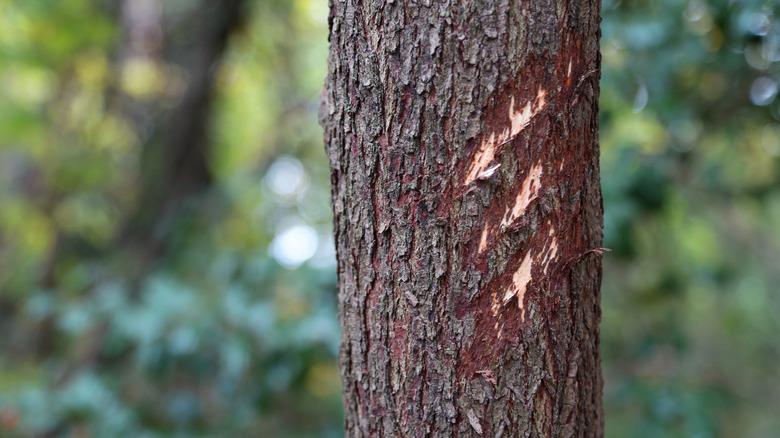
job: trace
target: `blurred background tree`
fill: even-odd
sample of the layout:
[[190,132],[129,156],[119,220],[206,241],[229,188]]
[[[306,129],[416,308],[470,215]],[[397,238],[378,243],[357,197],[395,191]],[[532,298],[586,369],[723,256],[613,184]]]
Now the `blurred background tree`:
[[[340,386],[336,364],[338,333],[327,163],[316,118],[327,53],[327,0],[52,0],[0,2],[0,437],[139,437],[342,436]],[[605,258],[602,339],[608,437],[770,437],[778,431],[780,336],[780,234],[774,228],[780,221],[780,9],[776,0],[604,0],[601,144],[606,217],[605,245],[615,251]]]

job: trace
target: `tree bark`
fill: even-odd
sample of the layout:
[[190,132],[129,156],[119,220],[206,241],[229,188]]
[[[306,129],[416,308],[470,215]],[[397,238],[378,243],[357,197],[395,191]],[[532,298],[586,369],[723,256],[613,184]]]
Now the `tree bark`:
[[602,386],[599,353],[602,206],[598,168],[599,0],[465,0],[435,1],[331,0],[329,72],[322,98],[321,117],[330,164],[340,294],[341,358],[347,436],[567,437],[603,435]]

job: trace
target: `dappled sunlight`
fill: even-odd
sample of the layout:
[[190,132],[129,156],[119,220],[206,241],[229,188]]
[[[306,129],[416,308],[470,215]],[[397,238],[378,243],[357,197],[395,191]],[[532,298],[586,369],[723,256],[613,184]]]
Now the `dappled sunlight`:
[[311,258],[316,253],[318,244],[318,237],[316,233],[312,228],[305,225],[295,225],[284,230],[277,235],[272,242],[270,248],[270,252],[275,259],[283,266],[289,269],[295,269]]

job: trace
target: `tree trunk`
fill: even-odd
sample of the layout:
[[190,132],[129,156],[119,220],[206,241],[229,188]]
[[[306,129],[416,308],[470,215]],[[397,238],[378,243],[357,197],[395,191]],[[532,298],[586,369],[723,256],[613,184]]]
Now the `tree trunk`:
[[599,0],[465,0],[433,1],[331,0],[329,72],[320,110],[330,164],[340,291],[341,361],[347,436],[567,437],[603,435],[602,384],[599,355],[602,207],[598,169]]

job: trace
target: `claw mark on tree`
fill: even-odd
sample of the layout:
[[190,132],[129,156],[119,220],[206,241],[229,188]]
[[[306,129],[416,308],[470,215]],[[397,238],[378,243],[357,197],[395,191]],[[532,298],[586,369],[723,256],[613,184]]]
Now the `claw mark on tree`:
[[[510,99],[509,110],[509,126],[500,131],[494,131],[484,138],[474,157],[465,180],[465,185],[469,186],[473,181],[487,179],[493,176],[502,164],[494,162],[499,148],[519,135],[547,105],[547,92],[539,87],[536,98],[516,109],[514,96]],[[516,297],[518,301],[518,307],[521,311],[521,320],[525,319],[524,297],[533,278],[533,271],[535,267],[546,275],[549,263],[557,257],[558,245],[551,226],[546,245],[538,253],[532,245],[527,251],[522,261],[513,274],[508,287],[500,297],[497,291],[491,292],[491,308],[493,315],[497,316],[503,306]],[[499,227],[494,224],[484,223],[477,251],[479,255],[487,250],[490,234],[494,231],[503,232],[525,214],[530,204],[539,197],[542,182],[543,168],[540,162],[529,168],[513,202],[507,206]],[[496,329],[500,339],[503,327],[499,328],[497,323]],[[467,187],[466,194],[476,187]],[[571,65],[569,65],[569,77],[571,74]]]
[[512,282],[504,293],[503,298],[499,301],[495,292],[492,295],[492,304],[491,309],[494,315],[497,316],[502,306],[506,304],[516,297],[518,301],[518,307],[521,311],[521,321],[524,321],[525,315],[524,298],[529,285],[533,279],[532,273],[534,266],[534,260],[538,263],[541,258],[540,268],[545,276],[549,266],[557,258],[558,252],[558,245],[557,240],[554,234],[554,229],[551,225],[548,235],[548,241],[535,257],[532,256],[533,249],[528,251],[520,265],[514,273],[512,277]]
[[482,180],[490,178],[500,166],[500,164],[497,164],[481,172],[477,177],[478,180]]
[[[546,275],[549,264],[555,258],[557,254],[558,246],[555,237],[553,237],[551,245],[543,261],[544,267],[543,273]],[[552,228],[551,231],[552,234]]]
[[529,101],[523,108],[515,111],[515,102],[514,97],[511,98],[509,109],[510,126],[499,133],[494,132],[482,142],[478,151],[475,155],[474,160],[471,165],[465,183],[467,185],[478,179],[485,179],[491,177],[499,165],[490,166],[495,156],[496,148],[505,144],[518,135],[547,104],[546,96],[547,92],[540,87],[537,96],[533,102]]
[[477,177],[485,171],[493,160],[495,152],[495,134],[491,134],[489,138],[483,142],[472,163],[465,184],[467,185],[474,181]]
[[542,169],[541,165],[537,164],[531,170],[529,175],[523,183],[520,193],[519,192],[512,208],[508,208],[502,221],[501,226],[504,228],[510,225],[523,214],[528,206],[537,196],[538,190],[540,187],[542,173]]
[[[532,279],[531,271],[532,267],[531,253],[527,253],[520,266],[514,274],[512,279],[512,283],[502,299],[503,304],[505,304],[514,297],[517,296],[518,300],[518,308],[523,309],[523,300],[528,284]],[[524,319],[524,311],[523,313],[522,319]]]
[[529,101],[524,108],[513,113],[514,107],[514,97],[511,99],[510,110],[511,130],[507,136],[506,131],[504,131],[503,136],[507,137],[499,141],[499,146],[509,141],[522,131],[530,122],[547,104],[546,97],[547,92],[540,87],[534,105]]
[[474,372],[477,374],[481,375],[486,380],[494,385],[498,383],[494,376],[491,370],[487,369],[485,370],[481,370]]
[[480,253],[484,252],[487,248],[487,244],[488,228],[486,225],[483,229],[482,235],[481,237],[479,249],[479,253]]
[[[538,164],[531,168],[530,173],[523,183],[512,207],[508,207],[502,220],[500,229],[503,230],[515,222],[519,217],[523,215],[526,209],[531,202],[538,197],[539,188],[541,187],[541,177],[543,172],[541,165]],[[487,249],[487,241],[489,224],[485,223],[480,240],[478,251],[479,255]]]

